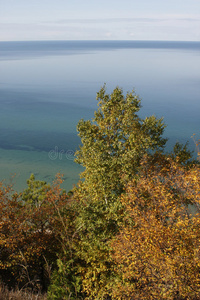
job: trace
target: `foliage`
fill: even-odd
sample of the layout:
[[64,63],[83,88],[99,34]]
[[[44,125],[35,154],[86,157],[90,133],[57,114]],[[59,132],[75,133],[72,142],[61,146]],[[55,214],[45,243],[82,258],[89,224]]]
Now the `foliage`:
[[39,207],[42,203],[45,197],[47,192],[50,188],[50,187],[45,181],[35,180],[35,178],[34,174],[31,174],[30,178],[27,181],[28,188],[23,191],[22,196],[21,198],[27,203],[32,205],[33,206]]
[[58,207],[56,204],[58,227],[59,243],[61,248],[58,255],[57,264],[57,269],[52,273],[50,286],[48,290],[48,299],[51,300],[78,299],[82,299],[83,294],[82,289],[81,277],[78,268],[81,264],[81,261],[79,257],[76,252],[75,247],[78,241],[78,233],[75,225],[75,221],[77,217],[78,207],[79,203],[74,199],[73,195],[70,191],[70,196],[68,196],[68,207],[64,202],[62,207]]
[[81,138],[82,145],[76,153],[76,161],[86,169],[80,176],[84,179],[75,191],[75,196],[80,202],[79,212],[76,222],[79,233],[80,240],[76,248],[78,255],[85,263],[80,269],[84,291],[88,294],[88,297],[102,297],[107,294],[109,294],[110,284],[114,275],[112,268],[112,261],[109,255],[109,241],[117,232],[119,223],[122,218],[122,208],[118,198],[121,194],[127,181],[134,177],[136,173],[142,157],[146,152],[162,149],[166,141],[162,136],[165,127],[162,119],[156,119],[155,115],[144,119],[139,118],[138,113],[141,107],[141,100],[134,92],[128,93],[125,97],[122,90],[117,87],[110,96],[106,92],[104,86],[97,94],[98,108],[92,121],[87,121],[81,120],[78,124],[77,129]]
[[[61,248],[60,238],[63,224],[62,225],[58,216],[58,211],[65,210],[66,227],[69,218],[67,212],[67,198],[66,194],[61,194],[60,184],[63,180],[58,176],[55,182],[51,187],[42,182],[36,181],[32,175],[28,182],[28,189],[23,192],[22,195],[12,194],[11,187],[3,187],[1,184],[0,195],[0,274],[5,284],[9,284],[9,282],[12,278],[11,287],[14,283],[22,287],[30,287],[34,289],[46,290],[49,283],[52,268],[55,268],[57,256]],[[32,196],[37,194],[37,198]]]
[[188,167],[196,163],[196,160],[193,159],[193,152],[188,149],[188,142],[184,145],[178,142],[174,145],[172,153],[170,153],[170,157],[171,156],[173,160],[177,160],[179,163],[180,164],[185,166],[187,165]]
[[134,92],[128,93],[125,97],[121,88],[116,88],[111,95],[107,95],[104,87],[97,93],[98,109],[92,122],[81,120],[78,124],[77,128],[82,144],[79,151],[76,152],[76,162],[82,165],[85,169],[81,176],[84,178],[84,185],[95,197],[95,191],[102,194],[104,201],[109,200],[122,192],[124,184],[121,178],[121,174],[126,174],[127,179],[130,179],[136,171],[141,158],[146,151],[154,150],[164,147],[166,140],[162,136],[165,127],[162,119],[157,119],[154,115],[143,120],[138,115],[141,105],[141,100]]
[[[79,121],[77,128],[82,144],[76,154],[76,162],[82,165],[85,169],[81,176],[82,181],[68,193],[61,189],[62,177],[58,174],[52,185],[36,180],[33,173],[27,181],[27,188],[20,194],[14,193],[11,186],[4,186],[0,181],[0,279],[10,288],[18,287],[22,290],[27,288],[39,295],[48,289],[47,296],[49,300],[80,299],[135,299],[200,299],[200,266],[199,259],[200,237],[200,173],[199,164],[193,160],[192,155],[187,146],[176,143],[172,152],[168,154],[162,154],[166,141],[162,136],[165,126],[162,119],[158,119],[154,116],[143,119],[139,116],[141,101],[134,91],[124,96],[122,90],[118,87],[108,96],[104,86],[97,94],[98,108],[92,121]],[[198,152],[199,144],[195,141]]]
[[64,253],[66,254],[61,256],[63,257],[57,260],[58,267],[58,270],[54,271],[51,278],[51,284],[48,290],[48,299],[51,300],[64,300],[75,299],[73,300],[84,299],[81,297],[85,295],[81,291],[82,284],[81,283],[81,278],[78,273],[76,265],[79,264],[72,258],[70,261],[69,257],[69,253]]
[[197,155],[197,159],[200,163],[200,139],[196,139],[195,137],[195,133],[194,135],[193,133],[192,138],[195,144],[196,148]]
[[113,251],[112,258],[115,259],[117,276],[113,286],[112,293],[113,299],[200,299],[200,265],[199,258],[200,236],[200,170],[198,166],[188,169],[185,168],[165,156],[158,155],[150,160],[144,160],[138,178],[129,182],[125,193],[121,198],[122,203],[126,209],[126,214],[124,223],[117,237],[113,239],[112,245]]

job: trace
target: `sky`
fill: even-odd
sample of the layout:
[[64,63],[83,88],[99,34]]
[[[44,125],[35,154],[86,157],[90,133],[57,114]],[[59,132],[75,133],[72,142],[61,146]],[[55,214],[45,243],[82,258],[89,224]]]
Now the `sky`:
[[185,41],[200,41],[200,0],[103,0],[99,1],[95,0],[0,0],[0,41],[17,41],[40,40],[162,40]]

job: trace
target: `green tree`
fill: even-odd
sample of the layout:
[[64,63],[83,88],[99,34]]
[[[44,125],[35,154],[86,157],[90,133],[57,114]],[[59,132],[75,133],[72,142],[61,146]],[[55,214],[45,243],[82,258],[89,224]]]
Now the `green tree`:
[[50,184],[49,186],[45,181],[36,180],[34,174],[31,174],[29,179],[27,181],[27,185],[28,185],[27,189],[24,190],[22,194],[22,200],[25,201],[26,204],[31,204],[31,205],[36,207],[40,207],[45,197],[47,192],[50,188]]
[[98,108],[92,121],[88,121],[80,120],[77,127],[78,132],[81,139],[82,145],[76,153],[76,162],[82,165],[85,169],[81,176],[84,180],[80,182],[79,186],[75,192],[76,196],[80,201],[79,215],[77,219],[77,228],[79,228],[80,241],[77,250],[85,265],[80,271],[82,275],[84,291],[88,293],[89,297],[103,297],[106,293],[109,294],[109,285],[112,274],[112,263],[109,257],[109,242],[111,237],[116,234],[120,217],[120,212],[122,207],[118,198],[123,192],[127,182],[134,177],[138,169],[141,159],[145,153],[157,150],[162,150],[165,145],[166,141],[162,136],[165,126],[162,118],[158,119],[154,116],[147,117],[143,119],[139,117],[138,113],[141,107],[141,100],[134,92],[128,93],[124,97],[122,89],[116,88],[111,95],[107,94],[104,86],[97,94]]
[[78,124],[77,128],[82,144],[79,151],[76,152],[76,162],[82,165],[85,169],[81,176],[84,178],[84,185],[87,189],[92,191],[100,189],[106,203],[107,202],[121,193],[124,186],[124,180],[121,175],[126,175],[127,181],[136,173],[141,157],[148,151],[153,150],[157,150],[164,147],[166,140],[162,136],[165,126],[162,118],[158,119],[154,116],[146,117],[144,120],[137,115],[141,107],[141,99],[133,92],[129,93],[124,97],[122,89],[116,88],[110,96],[106,92],[104,86],[97,95],[98,105],[98,109],[92,122],[81,120]]

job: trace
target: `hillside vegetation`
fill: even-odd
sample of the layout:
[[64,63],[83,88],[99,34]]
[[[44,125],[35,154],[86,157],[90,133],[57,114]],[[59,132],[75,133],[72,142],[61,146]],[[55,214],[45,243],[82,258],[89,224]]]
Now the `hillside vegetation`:
[[[138,114],[141,107],[141,101],[134,91],[126,94],[118,86],[109,96],[104,86],[97,94],[98,108],[92,121],[80,120],[76,129],[81,139],[81,145],[75,156],[75,161],[85,167],[80,180],[71,191],[67,192],[61,188],[62,175],[58,174],[52,184],[36,180],[33,174],[27,181],[27,188],[20,193],[16,193],[11,186],[5,186],[0,182],[0,279],[2,284],[1,293],[8,299],[19,299],[20,295],[26,299],[48,299],[52,300],[73,299],[172,299],[200,299],[200,173],[199,162],[193,158],[186,145],[176,144],[172,152],[168,153],[164,152],[167,141],[163,136],[165,125],[162,119],[152,116],[141,119]],[[195,142],[198,150],[198,141]]]

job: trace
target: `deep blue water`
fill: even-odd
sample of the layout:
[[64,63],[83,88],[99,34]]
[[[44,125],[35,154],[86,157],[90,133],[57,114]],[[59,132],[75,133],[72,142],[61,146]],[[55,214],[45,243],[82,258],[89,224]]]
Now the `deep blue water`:
[[159,117],[163,116],[167,126],[165,134],[169,139],[168,150],[177,141],[184,142],[189,141],[190,147],[195,148],[190,136],[197,132],[197,138],[200,137],[200,42],[174,42],[128,41],[40,41],[36,42],[0,42],[0,165],[0,180],[4,178],[8,182],[12,174],[17,173],[14,180],[17,189],[24,188],[28,177],[33,173],[40,179],[51,181],[57,172],[63,173],[65,178],[65,186],[68,190],[77,182],[81,168],[73,162],[73,154],[80,142],[75,128],[80,118],[91,119],[97,106],[96,93],[105,82],[109,93],[118,85],[123,88],[125,93],[134,89],[142,99],[142,108],[140,113],[142,117],[154,114]]

